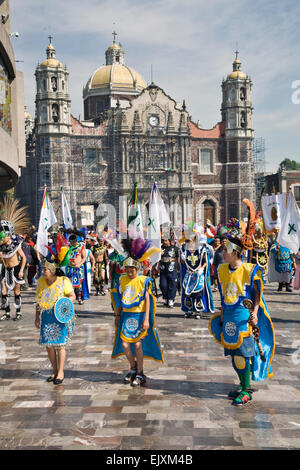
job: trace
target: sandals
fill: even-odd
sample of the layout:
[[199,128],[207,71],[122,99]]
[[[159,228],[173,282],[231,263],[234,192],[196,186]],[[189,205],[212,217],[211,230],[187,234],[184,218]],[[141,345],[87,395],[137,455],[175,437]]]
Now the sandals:
[[0,321],[9,320],[11,318],[9,313],[5,313],[2,317],[1,315]]
[[241,392],[242,391],[242,387],[240,385],[237,389],[231,390],[228,394],[228,398],[233,400],[237,398]]
[[250,391],[247,392],[247,391],[242,390],[238,396],[233,400],[232,404],[235,406],[242,406],[246,404],[250,401],[252,400],[252,395]]
[[137,373],[137,364],[135,361],[135,367],[128,372],[128,373],[124,378],[124,383],[127,384],[132,383],[133,379],[134,380]]
[[18,313],[17,312],[15,318],[13,318],[14,321],[18,321],[22,319],[22,314]]
[[139,386],[145,386],[146,384],[146,376],[145,376],[142,371],[140,374],[136,374],[135,378],[134,379],[131,384],[132,387]]

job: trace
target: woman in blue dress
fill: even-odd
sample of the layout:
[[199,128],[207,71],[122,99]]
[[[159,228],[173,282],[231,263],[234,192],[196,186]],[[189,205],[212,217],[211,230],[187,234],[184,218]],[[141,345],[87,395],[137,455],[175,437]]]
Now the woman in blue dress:
[[61,384],[64,379],[64,367],[66,356],[65,346],[69,344],[74,328],[74,324],[73,319],[66,323],[62,323],[57,320],[54,314],[54,308],[57,300],[63,297],[67,297],[73,302],[76,298],[71,282],[67,277],[59,275],[60,274],[55,263],[47,259],[43,266],[43,274],[38,282],[37,291],[37,297],[35,325],[40,331],[40,335],[39,344],[46,346],[49,359],[53,369],[52,374],[48,377],[47,382],[52,382],[57,385]]

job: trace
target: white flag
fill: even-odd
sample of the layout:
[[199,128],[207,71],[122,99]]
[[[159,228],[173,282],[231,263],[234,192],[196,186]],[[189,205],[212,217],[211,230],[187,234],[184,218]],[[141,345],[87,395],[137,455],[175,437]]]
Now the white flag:
[[135,183],[134,186],[129,204],[128,213],[127,227],[130,238],[135,239],[140,238],[144,238],[143,231],[142,219],[140,207],[138,200],[137,189],[137,183]]
[[275,229],[280,229],[284,214],[285,214],[286,204],[286,193],[282,193],[284,194],[279,194],[263,195],[261,201],[263,217],[264,224],[266,231],[272,231]]
[[63,224],[64,224],[66,229],[73,229],[73,225],[71,213],[65,196],[63,191],[62,190],[61,197],[62,212]]
[[277,241],[281,246],[285,247],[290,249],[292,253],[296,254],[298,252],[300,245],[300,211],[296,202],[294,196],[292,192],[289,193],[288,203],[284,218],[283,218],[281,227],[278,234]]
[[[161,249],[161,236],[160,225],[166,223],[170,223],[169,215],[168,214],[163,201],[161,197],[156,183],[154,183],[152,189],[150,198],[148,223],[147,236],[148,239],[152,240],[152,245],[160,249]],[[154,253],[150,259],[152,266],[158,262],[161,258],[161,253]]]
[[48,231],[52,225],[54,225],[57,221],[52,205],[47,193],[47,188],[45,188],[40,216],[38,232],[37,237],[36,247],[37,251],[43,255],[43,256],[47,256],[48,252],[46,245],[48,245]]

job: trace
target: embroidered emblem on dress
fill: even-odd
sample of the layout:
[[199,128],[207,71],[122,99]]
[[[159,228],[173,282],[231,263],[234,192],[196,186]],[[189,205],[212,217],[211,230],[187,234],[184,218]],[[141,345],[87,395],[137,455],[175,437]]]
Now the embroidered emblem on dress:
[[237,326],[232,322],[227,322],[225,325],[225,331],[228,336],[230,336],[230,337],[235,335],[237,330]]

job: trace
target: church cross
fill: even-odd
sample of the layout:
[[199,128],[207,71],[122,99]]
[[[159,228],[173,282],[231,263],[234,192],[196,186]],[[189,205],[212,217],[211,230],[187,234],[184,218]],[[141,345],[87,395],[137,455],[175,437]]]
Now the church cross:
[[53,38],[50,34],[48,38],[49,40],[49,44],[53,43],[52,42],[52,38]]
[[117,34],[114,30],[114,32],[112,34],[114,38],[113,42],[115,43],[116,38]]

